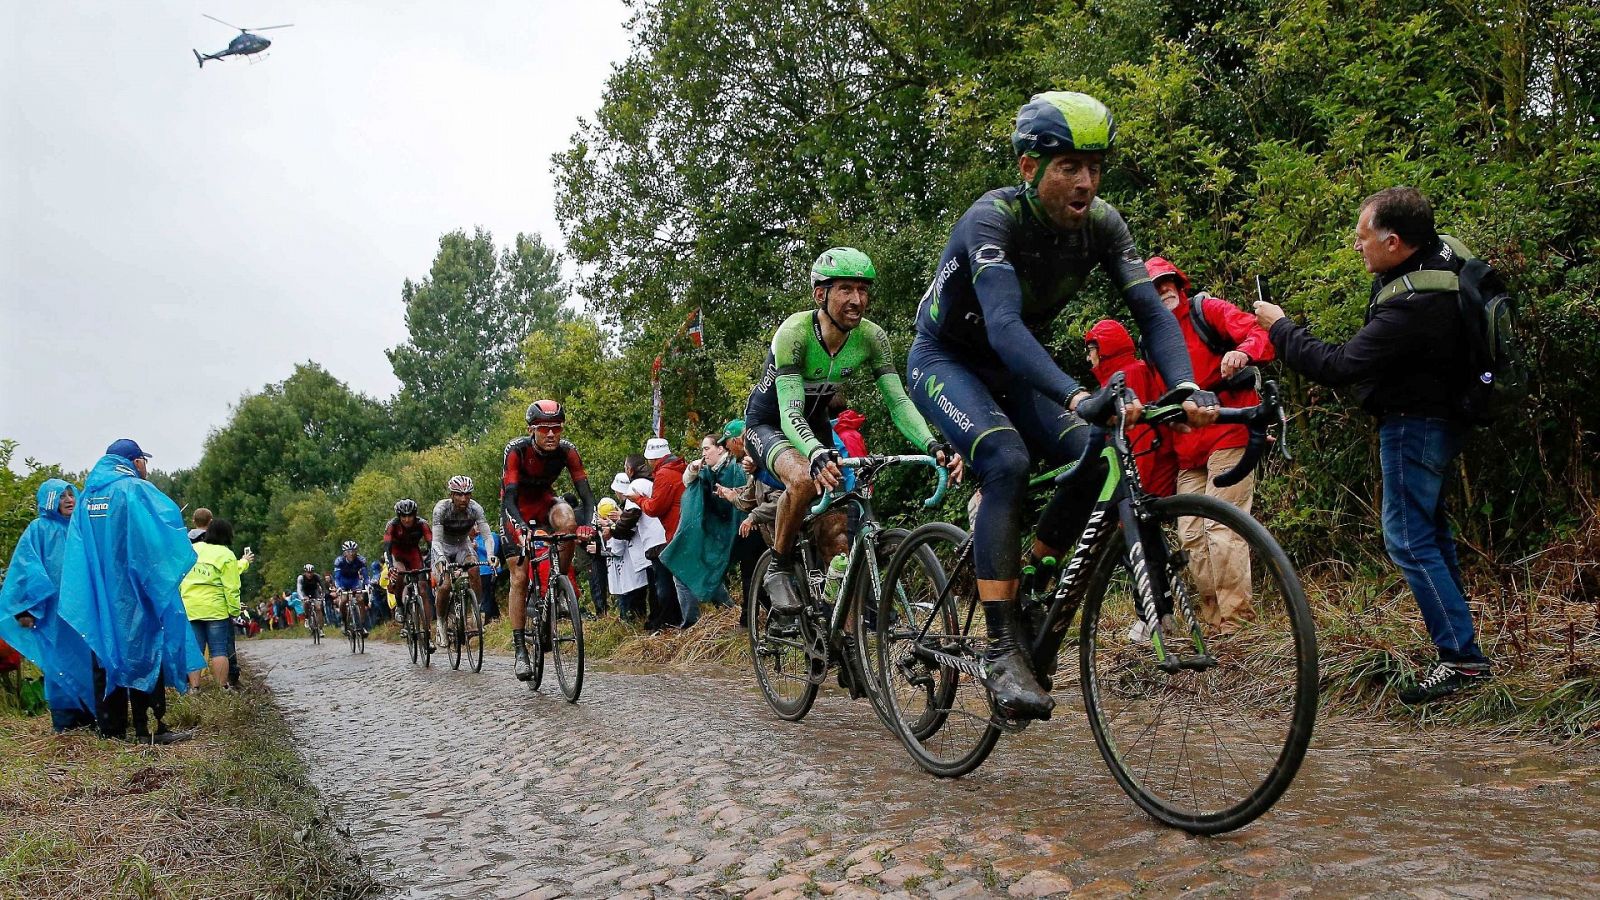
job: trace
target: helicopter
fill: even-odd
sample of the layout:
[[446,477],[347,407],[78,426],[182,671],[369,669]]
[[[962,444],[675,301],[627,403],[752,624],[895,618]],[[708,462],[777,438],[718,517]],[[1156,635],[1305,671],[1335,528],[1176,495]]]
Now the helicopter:
[[207,14],[201,14],[206,18],[240,31],[239,35],[233,38],[225,49],[214,54],[201,54],[196,50],[192,51],[200,67],[208,60],[221,60],[228,56],[248,56],[264,52],[271,44],[270,40],[252,32],[289,27],[293,24],[273,26],[251,29],[239,28]]

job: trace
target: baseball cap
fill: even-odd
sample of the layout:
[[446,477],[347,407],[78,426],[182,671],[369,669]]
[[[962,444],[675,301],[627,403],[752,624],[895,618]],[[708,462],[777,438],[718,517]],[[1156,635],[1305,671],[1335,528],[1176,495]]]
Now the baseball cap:
[[144,452],[137,442],[131,439],[123,438],[115,441],[106,448],[106,455],[118,455],[130,460],[134,460],[142,458],[152,458],[151,454]]
[[632,490],[631,486],[632,484],[626,473],[618,473],[615,476],[611,485],[611,490],[615,492],[624,493],[630,493]]
[[644,455],[647,460],[656,460],[667,456],[670,452],[670,447],[668,441],[664,438],[657,437],[647,440],[644,449]]
[[730,421],[726,424],[717,440],[717,444],[725,444],[728,440],[740,437],[744,434],[745,428],[745,421],[737,418]]

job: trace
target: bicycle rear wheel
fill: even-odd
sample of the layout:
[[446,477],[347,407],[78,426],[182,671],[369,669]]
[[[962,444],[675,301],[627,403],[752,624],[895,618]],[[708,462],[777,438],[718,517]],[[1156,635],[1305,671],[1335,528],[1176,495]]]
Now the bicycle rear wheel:
[[[1083,694],[1096,744],[1116,781],[1142,809],[1164,823],[1196,834],[1216,834],[1243,827],[1269,809],[1290,785],[1303,759],[1314,725],[1318,700],[1317,650],[1313,620],[1295,570],[1279,545],[1259,523],[1232,504],[1204,495],[1179,495],[1150,503],[1153,518],[1143,530],[1143,556],[1152,568],[1169,573],[1175,633],[1163,635],[1163,648],[1190,661],[1172,672],[1159,668],[1153,645],[1133,642],[1128,632],[1136,616],[1134,577],[1129,574],[1128,540],[1120,530],[1097,566],[1085,600],[1080,639],[1080,671]],[[1217,613],[1242,595],[1254,618],[1225,625]],[[1218,550],[1232,546],[1230,557]]]
[[976,579],[965,532],[951,524],[928,523],[909,533],[893,556],[884,575],[883,613],[876,618],[876,655],[889,723],[918,765],[939,777],[959,777],[977,769],[992,751],[1001,733],[994,721],[987,691],[977,676],[987,644],[987,625],[976,597]]
[[577,703],[583,685],[584,671],[584,654],[581,610],[578,599],[567,577],[559,576],[552,612],[552,652],[555,672],[560,689],[568,702]]
[[[773,552],[769,549],[759,559],[748,589],[746,617],[751,659],[758,683],[768,704],[779,717],[791,721],[798,721],[808,713],[819,693],[821,677],[814,677],[814,665],[807,654],[798,616],[772,617],[763,580],[773,563]],[[803,567],[796,562],[797,584],[806,585]]]
[[538,579],[530,577],[529,588],[530,596],[525,621],[527,628],[527,642],[533,677],[527,682],[530,690],[538,690],[542,684],[545,668],[545,656],[543,636],[546,632],[545,613],[546,604],[542,596],[532,594]]

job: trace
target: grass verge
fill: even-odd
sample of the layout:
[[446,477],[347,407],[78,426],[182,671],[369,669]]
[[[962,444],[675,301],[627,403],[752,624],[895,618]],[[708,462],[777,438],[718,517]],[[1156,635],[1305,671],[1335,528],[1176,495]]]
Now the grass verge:
[[88,731],[53,735],[47,716],[24,718],[7,709],[0,716],[0,830],[0,897],[191,898],[360,898],[378,895],[378,888],[322,812],[286,725],[268,694],[247,681],[246,691],[195,691],[170,703],[166,721],[174,727],[197,729],[195,740],[162,748],[103,740]]

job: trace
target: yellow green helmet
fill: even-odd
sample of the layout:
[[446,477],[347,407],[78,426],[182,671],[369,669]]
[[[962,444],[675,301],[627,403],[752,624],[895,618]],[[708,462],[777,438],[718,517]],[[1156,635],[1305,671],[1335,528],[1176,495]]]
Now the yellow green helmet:
[[1012,139],[1013,146],[1019,156],[1030,154],[1051,156],[1070,151],[1099,152],[1110,151],[1114,141],[1115,125],[1113,116],[1105,105],[1090,95],[1077,92],[1052,91],[1035,95],[1018,112]]
[[858,279],[873,282],[877,276],[873,263],[867,255],[861,251],[851,247],[833,247],[821,254],[813,264],[810,271],[811,283],[815,286],[840,278]]

